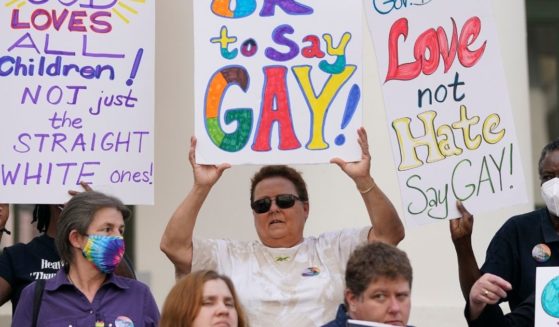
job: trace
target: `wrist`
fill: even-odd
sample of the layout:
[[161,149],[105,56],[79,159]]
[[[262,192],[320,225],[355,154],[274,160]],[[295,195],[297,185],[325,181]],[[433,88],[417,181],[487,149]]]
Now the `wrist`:
[[369,176],[358,180],[356,178],[355,183],[356,187],[361,194],[363,194],[367,193],[376,187],[376,183],[372,177]]
[[469,311],[468,315],[470,320],[477,320],[480,316],[484,309],[486,304],[484,303],[477,303],[477,302],[470,299],[469,304]]
[[464,236],[457,239],[454,239],[452,240],[455,248],[458,250],[467,249],[472,249],[471,236],[472,235],[467,235],[469,236]]

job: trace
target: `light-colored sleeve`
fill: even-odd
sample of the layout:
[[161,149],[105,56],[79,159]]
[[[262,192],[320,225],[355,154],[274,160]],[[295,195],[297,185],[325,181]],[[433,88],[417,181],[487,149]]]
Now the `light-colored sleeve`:
[[219,249],[218,242],[219,240],[193,238],[193,250],[192,267],[192,271],[205,270],[213,270],[218,271],[218,260],[219,254],[218,247]]
[[368,237],[371,226],[360,228],[344,229],[337,231],[324,233],[318,236],[319,249],[331,249],[333,255],[337,256],[338,260],[343,266],[345,271],[345,265],[352,252],[359,246],[367,244]]
[[224,239],[203,239],[193,238],[193,252],[192,271],[201,270],[213,270],[221,274],[231,276],[236,266],[238,266],[240,262],[244,262],[243,259],[249,257],[252,252],[252,246],[253,242],[240,241]]

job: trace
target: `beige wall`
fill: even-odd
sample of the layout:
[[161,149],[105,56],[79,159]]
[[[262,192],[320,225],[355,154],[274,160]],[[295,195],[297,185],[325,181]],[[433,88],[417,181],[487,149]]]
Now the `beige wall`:
[[[137,236],[138,269],[147,278],[160,306],[175,280],[172,265],[159,250],[159,240],[167,221],[175,208],[185,195],[192,182],[191,171],[186,159],[190,136],[193,132],[193,91],[192,14],[191,1],[177,0],[161,0],[157,2],[156,24],[156,151],[156,189],[155,206],[140,206]],[[458,283],[456,259],[449,234],[447,221],[407,231],[407,237],[400,245],[408,252],[414,267],[414,279],[412,323],[419,326],[466,326],[462,317],[463,302]],[[521,151],[524,162],[525,175],[529,177],[535,159],[531,157],[526,63],[524,6],[521,0],[493,0],[504,62]],[[311,214],[305,231],[309,235],[348,226],[361,226],[367,223],[367,215],[359,195],[349,179],[336,167],[328,165],[297,166],[302,171],[308,183],[311,200]],[[251,165],[229,169],[211,193],[200,215],[196,230],[197,235],[246,239],[255,239],[248,199],[249,178],[256,168]],[[373,49],[369,39],[365,38],[366,71],[364,88],[365,114],[365,126],[369,132],[373,158],[373,174],[377,181],[399,209],[401,204],[396,175],[393,165]],[[476,217],[473,241],[478,261],[483,262],[485,249],[491,237],[506,218],[531,209],[531,203]]]

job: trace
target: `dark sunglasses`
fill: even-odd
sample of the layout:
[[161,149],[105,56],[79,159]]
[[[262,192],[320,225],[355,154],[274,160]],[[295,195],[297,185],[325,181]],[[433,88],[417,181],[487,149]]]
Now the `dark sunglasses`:
[[273,199],[269,197],[265,197],[261,199],[255,201],[251,203],[251,206],[254,211],[259,214],[265,213],[269,211],[274,200],[276,204],[279,208],[284,209],[293,207],[296,201],[300,201],[300,198],[294,195],[290,194],[280,194]]

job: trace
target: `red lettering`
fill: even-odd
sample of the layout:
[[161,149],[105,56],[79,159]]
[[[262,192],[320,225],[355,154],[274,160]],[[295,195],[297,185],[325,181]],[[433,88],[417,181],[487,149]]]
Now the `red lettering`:
[[401,64],[399,62],[399,51],[398,40],[402,35],[405,43],[408,33],[408,22],[406,18],[402,18],[396,21],[392,26],[389,35],[389,59],[387,75],[385,82],[392,80],[411,80],[419,76],[420,72],[426,75],[432,74],[437,70],[442,56],[444,64],[444,73],[448,72],[452,65],[456,56],[463,67],[469,68],[475,65],[479,61],[483,54],[486,46],[487,40],[477,49],[471,51],[469,47],[477,40],[481,30],[481,20],[477,17],[472,17],[465,22],[458,38],[457,28],[454,19],[451,18],[453,27],[452,36],[450,46],[448,43],[448,39],[444,30],[440,25],[436,30],[431,28],[422,33],[416,40],[414,46],[414,57],[415,61]]
[[[38,9],[34,11],[33,12],[31,16],[31,23],[35,29],[40,31],[48,29],[52,23],[52,19],[48,11],[44,9]],[[42,23],[41,23],[39,18],[37,18],[42,16],[45,16],[46,21]]]
[[[252,148],[255,151],[271,151],[270,140],[272,126],[276,121],[280,136],[279,137],[279,144],[278,148],[281,150],[289,150],[298,148],[301,146],[295,135],[293,127],[287,91],[286,78],[287,68],[280,66],[270,66],[264,68],[265,79],[260,120]],[[273,108],[275,102],[277,107]]]
[[477,63],[483,54],[486,46],[487,41],[486,40],[479,49],[471,51],[468,47],[474,43],[479,35],[481,28],[481,20],[477,17],[471,17],[465,24],[461,32],[460,37],[458,55],[459,60],[464,67],[471,67]]
[[59,16],[57,16],[56,11],[57,10],[52,10],[53,27],[58,31],[60,30],[60,28],[66,19],[66,18],[68,15],[69,11],[66,9],[65,8]]
[[[66,8],[60,12],[53,10],[49,11],[41,8],[33,10],[27,22],[23,21],[26,19],[21,18],[19,9],[13,9],[11,16],[11,21],[10,26],[14,29],[34,29],[40,31],[48,30],[52,27],[57,31],[61,31],[66,24],[68,31],[77,32],[88,32],[85,21],[88,17],[87,11],[83,10],[70,11]],[[104,18],[110,18],[112,13],[105,11],[98,11],[90,14],[89,18],[90,22],[89,27],[93,32],[100,33],[109,33],[112,29],[112,25]]]
[[443,28],[439,26],[437,29],[437,32],[439,44],[439,48],[444,64],[444,73],[448,72],[456,55],[457,43],[458,42],[457,37],[457,29],[455,21],[452,17],[453,31],[451,43],[449,48],[447,36]]
[[87,31],[84,25],[83,21],[83,17],[87,17],[87,15],[86,11],[72,11],[70,19],[68,25],[68,29],[73,32],[85,32]]
[[[417,40],[414,46],[414,56],[417,61],[421,60],[422,71],[425,75],[429,75],[435,72],[438,67],[440,59],[439,55],[440,51],[439,49],[437,32],[431,28],[420,35]],[[428,57],[426,55],[426,51],[428,50]]]
[[421,68],[421,62],[417,61],[411,63],[399,64],[399,59],[398,40],[401,34],[404,38],[404,42],[407,38],[408,32],[408,22],[406,18],[401,18],[395,22],[391,28],[389,36],[389,65],[387,75],[385,82],[392,79],[411,80],[419,75]]
[[19,20],[19,9],[15,9],[12,11],[11,26],[14,29],[26,29],[30,28],[30,24],[28,23],[21,23]]
[[306,58],[322,58],[326,55],[325,54],[320,48],[320,39],[315,35],[308,35],[303,38],[304,43],[305,42],[309,42],[312,44],[306,47],[305,47],[301,50],[301,54]]

